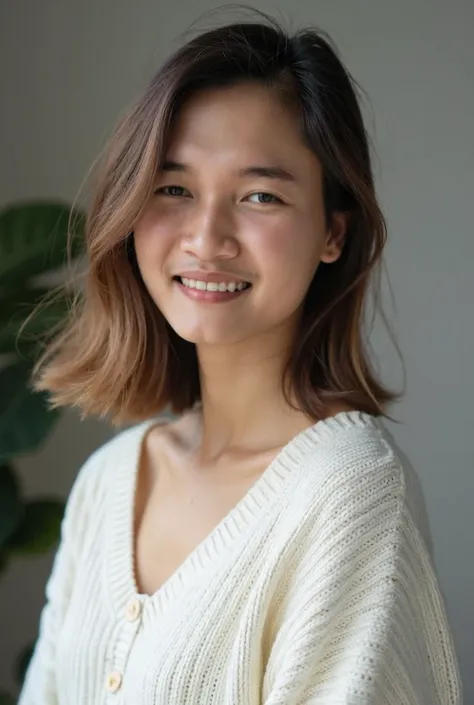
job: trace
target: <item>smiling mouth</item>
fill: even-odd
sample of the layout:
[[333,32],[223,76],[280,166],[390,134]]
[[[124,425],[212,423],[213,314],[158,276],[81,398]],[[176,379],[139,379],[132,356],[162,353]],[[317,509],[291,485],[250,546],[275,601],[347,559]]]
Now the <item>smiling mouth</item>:
[[176,276],[172,278],[185,287],[192,290],[212,292],[219,292],[223,293],[228,292],[233,293],[237,291],[242,291],[251,287],[250,282],[241,281],[219,282],[208,282],[201,280],[189,278],[185,277]]

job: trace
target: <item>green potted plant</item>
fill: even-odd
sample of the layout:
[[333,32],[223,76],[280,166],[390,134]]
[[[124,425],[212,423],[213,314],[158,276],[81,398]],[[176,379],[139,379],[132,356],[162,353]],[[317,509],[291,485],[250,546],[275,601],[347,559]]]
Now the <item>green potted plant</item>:
[[[60,269],[65,262],[68,245],[68,233],[72,234],[70,254],[75,257],[81,254],[84,219],[82,214],[61,203],[38,203],[15,204],[0,211],[0,576],[15,557],[42,554],[50,551],[57,543],[64,506],[57,498],[47,497],[25,499],[15,468],[15,458],[36,451],[46,439],[58,417],[58,412],[48,409],[45,395],[32,391],[30,381],[32,368],[38,355],[38,341],[64,318],[68,310],[68,297],[64,292],[52,297],[53,286],[44,283],[45,274]],[[29,645],[18,658],[17,677],[20,686],[32,651]],[[7,693],[0,692],[0,705],[14,704],[15,699]],[[38,306],[48,296],[52,299],[46,306]]]

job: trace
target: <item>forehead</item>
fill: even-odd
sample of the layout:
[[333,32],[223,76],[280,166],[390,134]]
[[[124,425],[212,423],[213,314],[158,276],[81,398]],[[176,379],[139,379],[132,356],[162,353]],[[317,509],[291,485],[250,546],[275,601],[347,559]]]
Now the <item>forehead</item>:
[[186,102],[174,120],[167,144],[166,159],[186,162],[206,160],[241,161],[271,161],[286,162],[288,167],[299,165],[301,169],[320,166],[316,157],[306,146],[301,131],[299,118],[295,110],[286,105],[272,90],[260,85],[243,84],[235,86],[198,92]]

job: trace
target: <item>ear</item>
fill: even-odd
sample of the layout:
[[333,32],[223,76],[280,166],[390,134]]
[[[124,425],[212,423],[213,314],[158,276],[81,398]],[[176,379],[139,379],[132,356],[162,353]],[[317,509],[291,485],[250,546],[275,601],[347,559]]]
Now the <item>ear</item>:
[[332,223],[327,235],[325,246],[321,255],[320,261],[326,263],[332,263],[338,260],[344,247],[345,240],[350,218],[350,212],[337,212],[332,215]]

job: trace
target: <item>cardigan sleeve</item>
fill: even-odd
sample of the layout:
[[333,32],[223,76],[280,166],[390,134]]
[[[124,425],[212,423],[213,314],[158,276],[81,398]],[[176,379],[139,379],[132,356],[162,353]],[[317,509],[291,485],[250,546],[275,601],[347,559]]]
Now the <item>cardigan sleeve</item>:
[[462,705],[461,689],[454,647],[432,561],[413,516],[402,469],[395,463],[374,468],[361,481],[355,482],[342,470],[341,477],[332,480],[320,511],[316,512],[306,540],[306,550],[296,566],[280,610],[278,625],[270,650],[264,677],[262,703],[268,705]]
[[81,536],[88,521],[84,511],[89,493],[88,478],[91,473],[97,474],[94,461],[97,454],[93,454],[80,470],[68,499],[61,527],[60,543],[56,552],[51,573],[46,586],[46,601],[41,614],[38,637],[33,655],[27,670],[18,705],[57,705],[57,698],[55,670],[56,652],[59,632],[65,616],[74,580],[76,558]]

